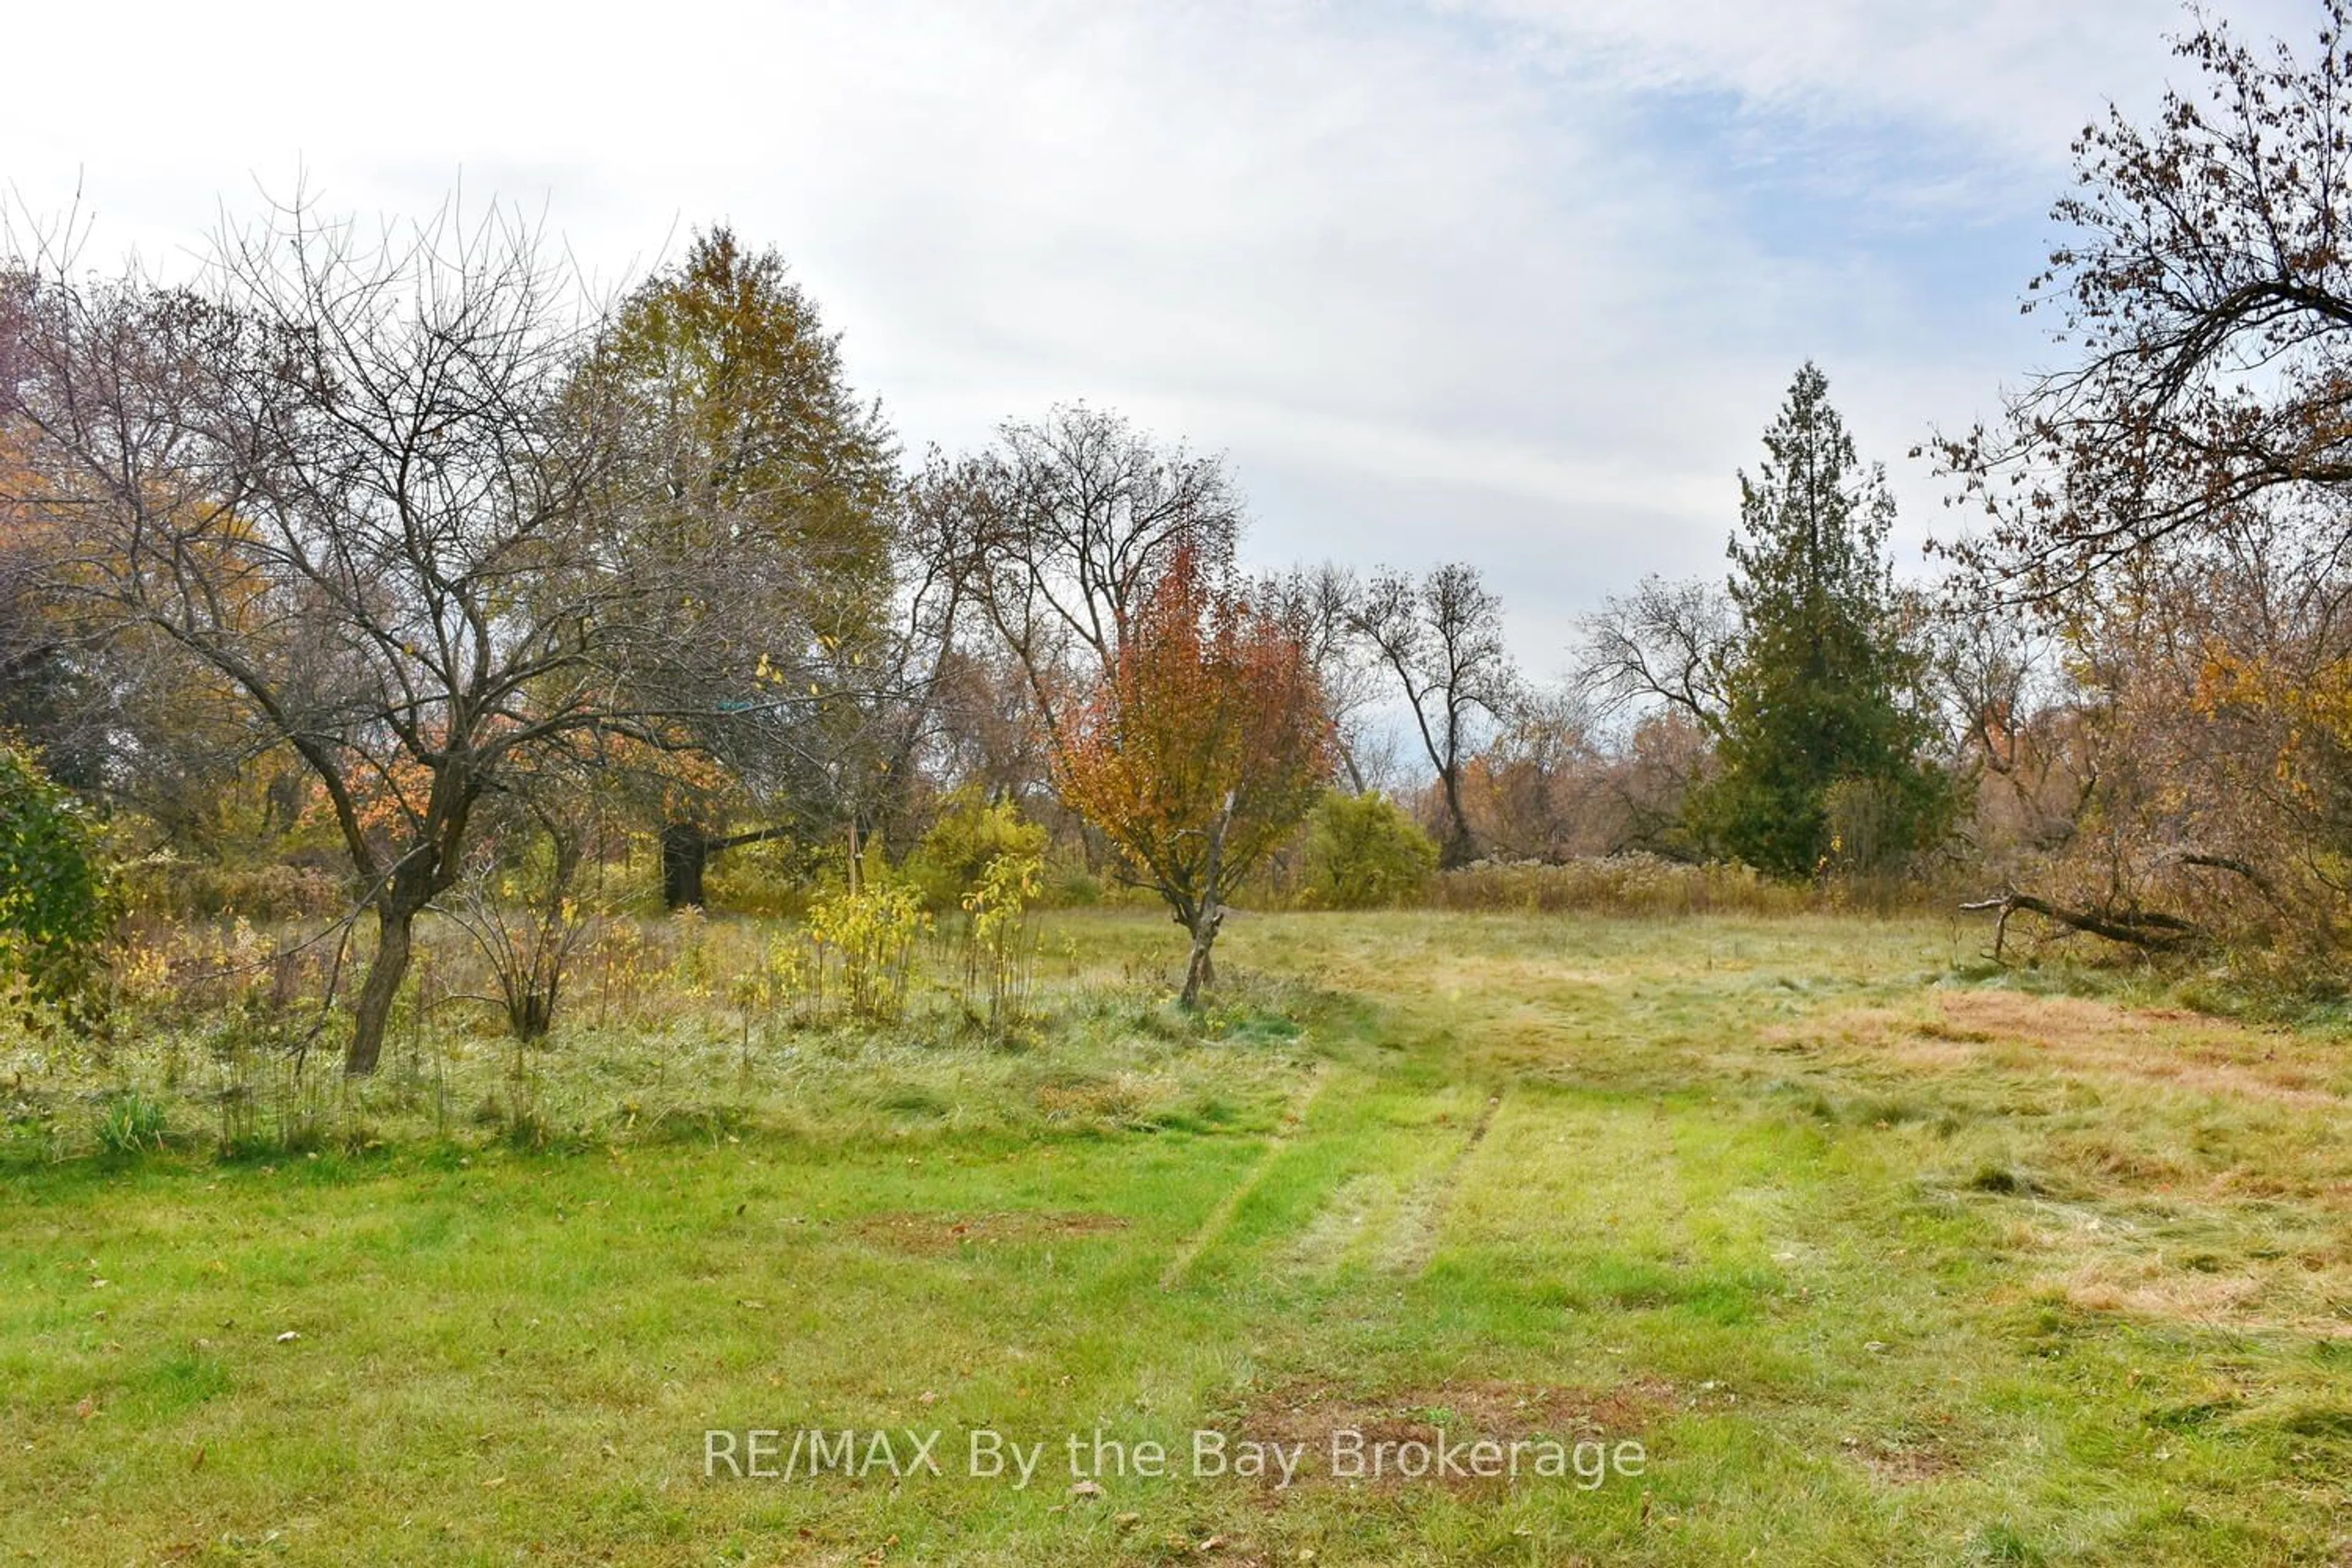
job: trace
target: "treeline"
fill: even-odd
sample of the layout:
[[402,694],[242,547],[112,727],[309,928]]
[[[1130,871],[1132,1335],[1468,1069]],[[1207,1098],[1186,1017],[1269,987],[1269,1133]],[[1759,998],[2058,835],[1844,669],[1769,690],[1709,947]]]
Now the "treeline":
[[1722,578],[1647,582],[1606,600],[1558,681],[1532,681],[1510,659],[1499,598],[1472,568],[1242,570],[1244,504],[1227,466],[1082,403],[1006,422],[980,450],[909,458],[780,256],[720,230],[609,305],[587,297],[539,235],[499,214],[371,234],[295,204],[221,237],[194,282],[77,273],[69,245],[26,247],[0,268],[0,721],[15,737],[0,783],[0,922],[12,971],[62,995],[105,924],[92,857],[166,865],[182,900],[314,902],[373,922],[346,1066],[372,1069],[422,912],[520,901],[555,932],[589,885],[630,864],[673,905],[703,902],[747,861],[784,885],[913,886],[946,908],[1041,876],[1070,895],[1124,880],[1160,897],[1191,940],[1185,999],[1209,984],[1223,910],[1243,890],[1334,906],[1401,900],[1436,873],[1529,897],[1528,867],[1633,855],[1788,883],[1933,888],[2133,946],[2332,954],[2352,868],[2352,696],[2344,620],[2347,403],[2340,31],[2310,60],[2251,53],[2217,24],[2182,44],[2202,81],[2145,130],[2115,117],[2082,142],[2063,247],[2033,294],[2062,310],[2073,366],[2028,385],[2000,425],[1927,446],[1984,523],[1946,542],[1935,578],[1897,575],[1884,472],[1858,455],[1816,366],[1798,371],[1741,494]]
[[[485,920],[485,887],[552,912],[635,846],[656,842],[665,904],[706,904],[714,865],[751,857],[801,885],[908,879],[952,909],[1009,853],[1155,890],[1192,940],[1183,999],[1209,984],[1222,912],[1242,889],[1334,907],[1396,901],[1484,858],[1556,859],[1641,848],[1687,860],[1741,859],[1780,878],[1898,868],[1939,845],[1951,815],[1886,557],[1884,482],[1860,466],[1814,368],[1801,373],[1747,497],[1720,626],[1673,626],[1696,661],[1677,679],[1733,695],[1692,708],[1693,741],[1664,768],[1641,765],[1672,705],[1634,679],[1660,626],[1608,621],[1587,681],[1539,691],[1512,666],[1497,595],[1466,565],[1365,575],[1333,563],[1253,579],[1239,568],[1245,508],[1227,468],[1082,404],[1006,423],[982,450],[906,464],[879,407],[851,389],[835,341],[780,258],[715,230],[607,311],[589,311],[531,235],[496,215],[468,229],[446,215],[402,241],[369,240],[297,206],[224,241],[202,285],[76,278],[20,259],[5,286],[8,717],[58,781],[115,816],[122,854],[162,860],[191,907],[214,867],[217,905],[251,910],[274,892],[373,916],[375,941],[353,1002],[352,1071],[371,1068],[424,911]],[[514,1009],[534,1033],[554,1004],[550,979]],[[1641,710],[1620,746],[1600,719]],[[1614,791],[1614,816],[1570,802]]]

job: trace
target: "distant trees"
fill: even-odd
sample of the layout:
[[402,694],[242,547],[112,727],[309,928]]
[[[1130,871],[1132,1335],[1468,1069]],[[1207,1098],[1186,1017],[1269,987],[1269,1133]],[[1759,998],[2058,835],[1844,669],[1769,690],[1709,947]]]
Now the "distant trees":
[[1464,765],[1463,801],[1483,845],[1493,856],[1557,861],[1630,847],[1619,790],[1621,770],[1600,733],[1583,691],[1571,685],[1529,686],[1520,691],[1488,743]]
[[1129,614],[1108,675],[1083,700],[1065,707],[1053,726],[1062,738],[1055,773],[1065,800],[1109,837],[1144,881],[1160,894],[1192,940],[1180,1001],[1191,1007],[1213,978],[1212,951],[1233,891],[1313,808],[1332,770],[1334,742],[1312,660],[1282,619],[1254,605],[1199,556],[1187,549],[1175,554],[1144,602]]
[[1364,587],[1354,569],[1327,561],[1266,577],[1255,590],[1265,608],[1280,619],[1316,667],[1327,711],[1333,724],[1339,767],[1351,790],[1362,795],[1392,769],[1393,746],[1376,726],[1376,710],[1383,683],[1381,668],[1370,658],[1355,622],[1363,602]]
[[169,287],[135,275],[99,282],[22,268],[0,419],[29,433],[26,484],[9,498],[62,523],[75,548],[59,573],[82,615],[159,637],[228,693],[271,742],[291,748],[319,782],[378,935],[357,1001],[346,1071],[372,1072],[408,960],[416,915],[459,877],[477,807],[488,793],[518,787],[545,757],[587,754],[618,736],[657,749],[698,744],[691,722],[736,706],[793,700],[758,674],[765,638],[758,619],[728,606],[775,603],[799,569],[798,558],[746,531],[722,556],[668,516],[700,494],[643,481],[669,466],[645,462],[634,437],[640,410],[589,373],[602,324],[523,227],[497,215],[467,226],[450,210],[410,233],[369,240],[297,205],[217,242],[202,288]]
[[[347,1071],[374,1066],[420,911],[449,910],[516,954],[518,1033],[543,1030],[560,986],[570,879],[625,844],[607,812],[659,830],[667,900],[698,903],[709,857],[731,845],[848,829],[930,837],[924,890],[944,908],[1034,823],[1160,892],[1192,940],[1184,995],[1198,1000],[1225,905],[1253,867],[1322,902],[1381,901],[1419,879],[1423,845],[1377,792],[1417,747],[1442,868],[1492,855],[1556,861],[1628,849],[1741,858],[1780,877],[1895,866],[1943,839],[1958,784],[1999,805],[2009,854],[2109,856],[2101,921],[2210,872],[2277,904],[2285,868],[2326,884],[2352,848],[2352,682],[2340,502],[2352,482],[2341,387],[2352,384],[2352,284],[2338,276],[2342,38],[2332,26],[2312,67],[2255,58],[2210,26],[2184,47],[2214,89],[2146,133],[2114,120],[2084,142],[2082,191],[2059,209],[2086,237],[2053,264],[2084,362],[2032,387],[2001,426],[1939,447],[1995,525],[1957,550],[1988,594],[2048,612],[2042,624],[1980,616],[1927,626],[1887,555],[1893,505],[1809,363],[1796,375],[1743,493],[1727,582],[1644,580],[1589,620],[1580,668],[1557,687],[1523,681],[1507,651],[1499,597],[1469,564],[1359,575],[1337,563],[1243,580],[1241,501],[1226,465],[1082,403],[1002,425],[985,447],[902,478],[888,423],[849,386],[837,342],[781,259],[718,227],[606,310],[549,265],[535,236],[499,218],[366,239],[298,205],[222,238],[199,287],[71,275],[50,256],[0,265],[0,723],[30,731],[64,784],[106,796],[173,847],[205,853],[299,824],[305,858],[331,830],[378,939],[356,999]],[[1287,842],[1333,773],[1350,789]],[[527,887],[538,926],[491,924]]]
[[1731,853],[1774,876],[1811,876],[1835,856],[1861,864],[1885,863],[1932,842],[1947,821],[1947,777],[1922,754],[1930,731],[1918,702],[1919,658],[1903,639],[1886,545],[1895,510],[1880,469],[1862,468],[1819,368],[1809,363],[1797,373],[1781,412],[1765,437],[1767,458],[1756,479],[1742,474],[1741,527],[1732,539],[1729,594],[1740,624],[1727,658],[1723,710],[1716,720],[1717,769],[1694,803],[1695,818]]
[[1477,846],[1463,797],[1463,770],[1489,724],[1508,710],[1517,679],[1503,635],[1500,602],[1472,566],[1456,563],[1436,568],[1419,580],[1397,572],[1380,573],[1366,585],[1352,622],[1405,700],[1441,793],[1447,829],[1441,842],[1441,867],[1453,869],[1475,858]]
[[983,453],[937,468],[925,485],[951,495],[953,528],[943,542],[957,553],[974,606],[1011,654],[1050,732],[1067,706],[1068,687],[1114,671],[1131,626],[1181,554],[1205,581],[1230,572],[1242,521],[1241,505],[1221,460],[1159,443],[1115,412],[1074,404],[1056,406],[1039,421],[1007,421]]
[[1628,595],[1608,596],[1600,611],[1587,619],[1580,681],[1604,712],[1632,705],[1661,705],[1705,726],[1719,722],[1727,702],[1727,687],[1739,628],[1738,611],[1721,583],[1699,579],[1673,581],[1650,574]]

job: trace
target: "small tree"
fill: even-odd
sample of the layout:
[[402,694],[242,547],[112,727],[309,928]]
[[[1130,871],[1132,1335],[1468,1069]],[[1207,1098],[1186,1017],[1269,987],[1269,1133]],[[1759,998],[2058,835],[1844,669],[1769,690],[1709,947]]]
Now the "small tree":
[[574,954],[589,931],[575,889],[584,855],[594,844],[591,787],[585,781],[562,780],[555,790],[520,792],[494,803],[509,820],[480,834],[467,871],[436,905],[469,934],[491,971],[510,1033],[520,1044],[538,1040],[550,1033]]
[[29,755],[0,742],[0,979],[20,978],[33,996],[73,1009],[80,1000],[107,918],[93,826],[70,795],[47,778]]
[[1761,871],[1779,876],[1811,875],[1832,855],[1831,792],[1842,784],[1841,801],[1870,800],[1874,851],[1883,861],[1921,846],[1940,830],[1951,794],[1944,773],[1921,759],[1932,728],[1916,700],[1921,662],[1903,643],[1886,542],[1895,510],[1880,468],[1863,469],[1820,370],[1809,363],[1799,370],[1779,418],[1766,434],[1767,460],[1756,479],[1742,474],[1742,525],[1731,542],[1731,597],[1739,613],[1724,711],[1717,725],[1720,769],[1693,804],[1698,822],[1724,847]]
[[1211,952],[1230,893],[1313,807],[1334,765],[1334,742],[1312,661],[1278,618],[1254,605],[1187,551],[1180,552],[1130,626],[1107,678],[1056,724],[1066,742],[1056,760],[1056,783],[1064,801],[1117,845],[1141,882],[1157,889],[1192,940],[1181,1003],[1190,1008],[1214,978]]

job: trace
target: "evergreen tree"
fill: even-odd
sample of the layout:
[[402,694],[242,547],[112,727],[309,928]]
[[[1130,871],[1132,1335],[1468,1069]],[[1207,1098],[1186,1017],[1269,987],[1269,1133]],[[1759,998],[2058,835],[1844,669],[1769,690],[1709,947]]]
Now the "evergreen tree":
[[1809,361],[1797,374],[1780,414],[1765,437],[1768,458],[1755,479],[1743,472],[1741,525],[1730,542],[1731,594],[1741,625],[1731,654],[1727,707],[1717,721],[1717,773],[1693,804],[1694,826],[1722,848],[1770,875],[1803,877],[1834,862],[1867,868],[1898,859],[1933,841],[1948,819],[1950,789],[1943,773],[1922,758],[1930,730],[1915,696],[1920,663],[1904,643],[1886,542],[1895,514],[1881,467],[1860,465],[1852,438],[1828,399],[1826,376]]

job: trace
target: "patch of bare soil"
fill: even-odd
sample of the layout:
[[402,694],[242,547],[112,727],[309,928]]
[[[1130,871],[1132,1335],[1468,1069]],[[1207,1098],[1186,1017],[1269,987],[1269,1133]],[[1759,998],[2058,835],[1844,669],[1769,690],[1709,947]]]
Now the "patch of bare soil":
[[1933,1481],[1962,1468],[1957,1458],[1940,1445],[1931,1442],[1893,1443],[1877,1439],[1849,1438],[1843,1440],[1844,1451],[1881,1482],[1892,1486],[1909,1486]]
[[965,1247],[1094,1236],[1126,1230],[1130,1221],[1117,1215],[1089,1212],[1010,1211],[991,1213],[887,1212],[860,1216],[850,1226],[862,1239],[905,1252],[931,1257],[954,1252]]

